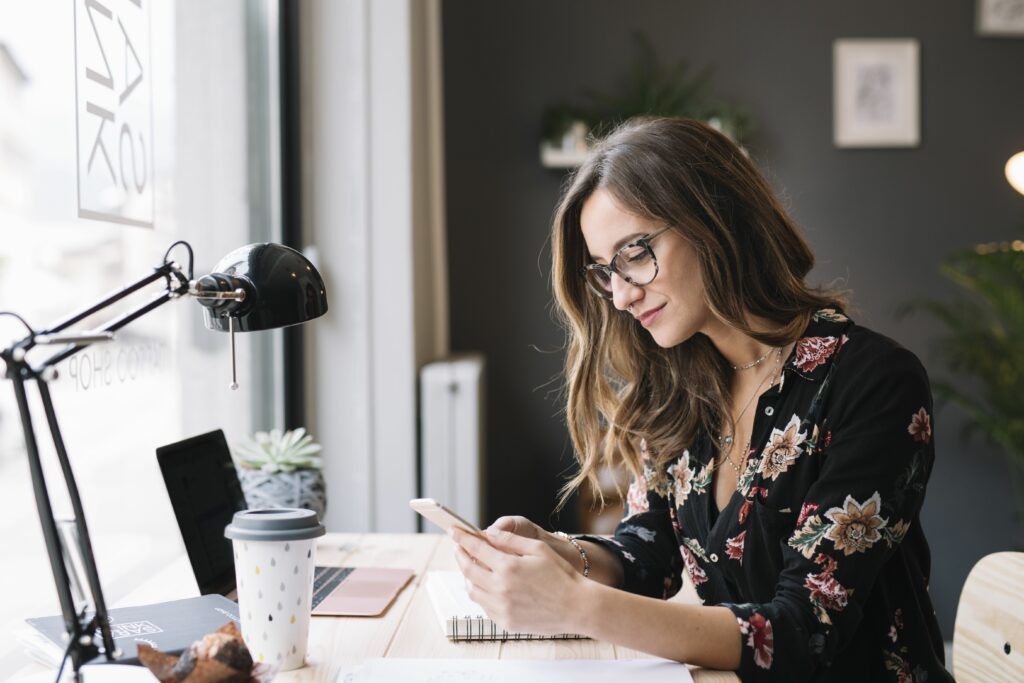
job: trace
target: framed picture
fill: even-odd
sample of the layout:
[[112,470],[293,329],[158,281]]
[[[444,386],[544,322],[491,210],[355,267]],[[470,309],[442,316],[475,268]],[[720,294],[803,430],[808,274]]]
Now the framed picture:
[[1024,36],[1024,0],[976,0],[976,31],[978,35],[993,36]]
[[914,147],[920,143],[919,43],[912,39],[840,39],[835,41],[833,50],[834,104],[834,142],[837,147]]

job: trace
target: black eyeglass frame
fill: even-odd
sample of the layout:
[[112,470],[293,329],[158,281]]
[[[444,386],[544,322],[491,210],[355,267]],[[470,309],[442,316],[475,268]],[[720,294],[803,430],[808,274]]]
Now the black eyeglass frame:
[[[580,267],[579,272],[590,290],[603,299],[612,300],[613,296],[611,292],[600,290],[593,285],[588,275],[589,271],[598,270],[606,273],[610,282],[612,273],[617,275],[634,286],[643,287],[651,283],[657,276],[660,270],[656,256],[650,243],[659,235],[669,230],[671,226],[667,226],[657,231],[641,237],[621,247],[615,254],[607,265],[592,263]],[[645,282],[638,282],[621,272],[616,264],[621,254],[626,250],[641,245],[654,263],[654,274]]]

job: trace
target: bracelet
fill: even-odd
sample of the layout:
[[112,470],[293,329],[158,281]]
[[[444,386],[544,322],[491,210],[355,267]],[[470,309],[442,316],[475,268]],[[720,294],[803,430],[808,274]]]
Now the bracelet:
[[583,569],[582,574],[585,578],[589,576],[590,566],[589,560],[586,552],[582,545],[573,537],[562,531],[555,531],[554,534],[568,541],[576,548],[579,553],[583,563]]

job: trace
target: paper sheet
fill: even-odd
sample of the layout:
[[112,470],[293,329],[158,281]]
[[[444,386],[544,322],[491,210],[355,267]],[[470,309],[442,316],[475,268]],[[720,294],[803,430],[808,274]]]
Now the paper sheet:
[[[109,664],[99,664],[82,666],[81,672],[84,683],[159,683],[158,679],[149,672],[145,667],[129,665]],[[56,668],[16,677],[19,683],[54,683],[56,672]],[[65,668],[61,681],[67,683],[73,681],[73,674],[70,662]]]
[[661,659],[615,660],[601,660],[437,659],[386,658],[370,660],[339,674],[338,683],[523,683],[562,683],[579,680],[589,683],[621,683],[625,681],[642,681],[646,683],[692,683],[693,679],[687,667],[677,662]]
[[146,668],[142,666],[110,664],[101,664],[97,665],[88,665],[82,668],[83,679],[84,683],[159,683],[157,678]]

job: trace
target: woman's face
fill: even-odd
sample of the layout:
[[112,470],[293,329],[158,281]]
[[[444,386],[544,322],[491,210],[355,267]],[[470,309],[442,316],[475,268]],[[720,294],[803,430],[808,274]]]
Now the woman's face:
[[[704,288],[699,264],[694,250],[677,232],[670,230],[662,233],[650,243],[658,263],[659,272],[653,281],[643,287],[632,285],[616,274],[612,276],[613,305],[619,310],[629,311],[648,331],[659,346],[667,348],[680,344],[704,329],[713,318],[704,300]],[[607,190],[597,188],[583,204],[580,220],[584,239],[592,261],[607,265],[620,247],[642,236],[656,232],[665,226],[661,223],[634,215],[624,210]]]

